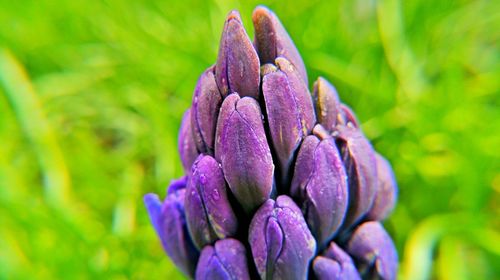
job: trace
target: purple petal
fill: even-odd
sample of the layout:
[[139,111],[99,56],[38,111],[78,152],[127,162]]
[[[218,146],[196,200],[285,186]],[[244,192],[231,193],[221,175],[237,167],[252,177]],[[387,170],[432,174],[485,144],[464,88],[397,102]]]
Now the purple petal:
[[220,91],[224,97],[232,93],[237,92],[242,96],[249,96],[258,99],[259,95],[260,71],[260,64],[258,56],[243,26],[239,13],[236,11],[231,11],[228,16],[225,23],[220,45],[215,74],[216,81]]
[[191,169],[191,166],[197,157],[198,153],[196,146],[195,141],[192,134],[191,123],[191,114],[189,109],[184,114],[181,124],[178,140],[178,148],[180,156],[185,172],[189,173]]
[[348,194],[347,189],[347,176],[339,153],[332,138],[327,138],[320,140],[316,135],[311,135],[305,139],[299,151],[295,167],[294,176],[291,187],[291,195],[300,202],[307,222],[318,242],[322,246],[326,245],[334,236],[342,223],[347,209]]
[[220,107],[222,102],[222,98],[217,87],[213,72],[215,67],[210,67],[200,76],[193,96],[193,100],[191,112],[191,123],[192,131],[198,151],[209,154],[213,154],[215,133],[216,125]]
[[313,262],[313,269],[316,276],[319,280],[341,280],[345,279],[354,280],[360,280],[361,278],[350,256],[345,252],[337,245],[332,241],[327,250],[322,255],[315,258]]
[[360,221],[363,217],[370,209],[374,199],[378,181],[377,176],[377,170],[374,150],[369,142],[359,129],[347,126],[337,126],[338,133],[337,144],[339,146],[348,177],[349,193],[349,203],[348,212],[343,227],[346,229]]
[[187,182],[187,176],[183,176],[183,177],[171,181],[169,186],[167,190],[167,195],[173,194],[179,190],[184,189],[186,188]]
[[277,57],[275,62],[279,69],[286,74],[291,91],[296,98],[300,113],[300,119],[302,123],[302,129],[306,135],[310,133],[316,123],[316,119],[312,97],[309,91],[307,83],[302,80],[298,70],[291,62],[284,57]]
[[175,192],[169,194],[162,205],[158,197],[153,194],[148,194],[143,198],[151,221],[161,241],[163,247],[167,254],[178,267],[187,275],[194,276],[195,268],[198,258],[199,252],[195,247],[189,235],[185,219],[184,208],[185,189],[181,188]]
[[358,263],[358,268],[362,274],[370,278],[382,279],[389,280],[396,279],[398,264],[398,256],[394,245],[390,237],[379,222],[366,222],[362,224],[355,230],[347,244],[346,250]]
[[384,220],[392,211],[395,206],[397,198],[397,185],[393,171],[390,164],[384,157],[377,153],[375,153],[377,167],[378,185],[373,204],[371,210],[368,212],[367,217],[368,220]]
[[292,199],[284,195],[277,197],[276,201],[270,199],[263,204],[258,210],[251,221],[249,233],[249,241],[255,263],[261,279],[307,279],[309,264],[315,253],[316,247],[316,243],[306,224],[301,212]]
[[226,180],[232,192],[238,201],[248,213],[254,210],[269,198],[273,190],[273,181],[274,167],[269,147],[264,130],[260,108],[256,100],[252,98],[246,97],[239,99],[238,95],[229,95],[223,103],[219,117],[216,140],[216,158],[220,160]]
[[356,116],[351,108],[345,104],[341,103],[340,106],[340,111],[338,115],[338,122],[340,125],[352,127],[357,128],[359,128],[359,122]]
[[185,203],[186,213],[186,218],[189,231],[197,247],[200,248],[216,240],[231,236],[236,233],[238,224],[237,219],[232,209],[226,193],[226,186],[220,165],[212,156],[200,155],[193,165],[192,171],[186,191],[186,199]]
[[291,162],[295,151],[298,147],[303,136],[302,125],[300,119],[300,112],[294,92],[291,89],[286,74],[278,70],[279,71],[267,73],[263,78],[262,92],[264,97],[268,123],[273,148],[278,158],[282,177],[285,178],[288,174]]
[[314,84],[314,89],[313,94],[315,102],[316,110],[318,121],[325,129],[329,131],[333,131],[336,125],[340,109],[340,103],[338,95],[336,89],[325,79],[320,76]]
[[242,243],[235,239],[228,238],[216,242],[214,246],[208,245],[202,250],[199,262],[196,271],[196,279],[204,279],[209,280],[214,279],[243,280],[250,279],[245,248]]
[[274,13],[264,6],[258,6],[253,12],[252,18],[255,30],[255,40],[256,48],[262,64],[269,63],[273,63],[278,56],[286,57],[298,70],[302,79],[307,86],[308,80],[306,69],[303,61],[294,43],[278,18]]

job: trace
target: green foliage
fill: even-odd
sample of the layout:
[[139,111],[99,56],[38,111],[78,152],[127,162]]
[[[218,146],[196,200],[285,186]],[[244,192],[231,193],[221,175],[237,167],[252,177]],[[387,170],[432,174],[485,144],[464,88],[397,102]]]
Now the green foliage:
[[[226,13],[231,9],[239,9],[249,33],[253,34],[250,17],[255,1],[64,1],[0,1],[0,246],[0,279],[129,279],[183,278],[164,254],[149,222],[142,203],[142,195],[152,191],[164,194],[168,181],[182,174],[177,148],[177,132],[183,111],[190,105],[190,98],[199,74],[215,61],[221,31]],[[498,1],[312,1],[285,4],[282,0],[265,3],[279,15],[303,55],[311,80],[322,74],[336,85],[342,99],[355,109],[366,133],[380,153],[386,156],[394,166],[400,189],[399,204],[386,225],[393,236],[400,254],[402,279],[492,279],[500,274],[500,112],[499,108],[500,80],[500,6]]]

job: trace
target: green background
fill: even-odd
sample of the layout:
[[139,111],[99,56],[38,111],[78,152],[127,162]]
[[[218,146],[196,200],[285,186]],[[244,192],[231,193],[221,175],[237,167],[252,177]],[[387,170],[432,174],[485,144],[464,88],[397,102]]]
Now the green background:
[[[253,1],[22,1],[0,0],[0,279],[173,279],[182,277],[163,253],[142,204],[142,196],[148,192],[158,192],[163,198],[168,182],[182,174],[177,148],[177,132],[182,114],[190,105],[192,93],[199,74],[215,61],[225,15],[232,9],[239,9],[248,32],[253,37],[251,13],[257,2]],[[395,170],[400,190],[398,207],[385,225],[395,240],[401,260],[400,279],[492,279],[500,276],[500,112],[499,108],[500,70],[500,6],[498,1],[304,1],[299,2],[263,1],[280,16],[303,56],[311,81],[321,74],[336,85],[342,100],[356,111],[366,134],[379,152],[390,160]]]

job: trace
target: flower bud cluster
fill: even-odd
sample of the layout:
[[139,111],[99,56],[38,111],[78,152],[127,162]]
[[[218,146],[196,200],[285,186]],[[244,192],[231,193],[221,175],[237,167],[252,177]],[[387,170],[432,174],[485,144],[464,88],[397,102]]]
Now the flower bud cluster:
[[274,13],[264,7],[256,7],[252,17],[255,29],[255,40],[250,41],[237,11],[231,12],[226,19],[216,63],[201,74],[193,95],[192,106],[184,116],[180,130],[178,148],[186,176],[171,183],[167,196],[163,202],[154,194],[145,195],[145,203],[153,225],[168,256],[187,276],[202,279],[395,279],[398,261],[394,244],[380,222],[390,214],[396,202],[397,188],[390,163],[375,151],[361,130],[353,111],[340,101],[335,88],[324,78],[317,78],[310,93],[307,74],[303,61],[290,37]]

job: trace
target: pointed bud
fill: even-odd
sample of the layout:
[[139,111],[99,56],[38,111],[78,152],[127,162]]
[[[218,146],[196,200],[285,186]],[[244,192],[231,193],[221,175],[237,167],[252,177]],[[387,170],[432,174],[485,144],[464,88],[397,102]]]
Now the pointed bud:
[[195,160],[198,155],[198,152],[196,146],[195,141],[193,137],[191,125],[191,114],[189,109],[184,114],[181,124],[178,139],[178,148],[180,156],[185,172],[189,173],[191,169],[191,166]]
[[277,156],[281,173],[282,181],[286,180],[292,159],[296,150],[300,144],[303,136],[303,132],[298,101],[290,86],[287,75],[281,71],[274,68],[276,71],[267,73],[263,76],[262,89],[266,110],[270,134],[273,148]]
[[229,202],[226,190],[226,186],[220,165],[212,156],[200,155],[193,165],[186,191],[186,199],[185,203],[187,224],[190,233],[196,246],[200,248],[219,239],[234,235],[237,230],[238,222]]
[[255,99],[247,97],[241,98],[236,94],[232,94],[225,99],[222,105],[218,120],[215,151],[216,157],[221,163],[225,178],[232,192],[245,211],[250,212],[254,210],[269,198],[273,190],[273,185],[274,167],[270,150],[266,137],[263,125],[262,116],[259,105]]
[[355,230],[347,244],[346,251],[358,262],[358,269],[363,276],[369,279],[380,279],[389,280],[396,279],[398,263],[398,258],[396,250],[391,238],[379,222],[366,222],[362,224]]
[[144,200],[151,222],[154,227],[156,232],[160,239],[164,249],[173,262],[187,275],[194,276],[195,269],[199,253],[195,247],[189,235],[185,219],[184,207],[185,191],[185,179],[174,181],[169,189],[169,193],[162,206],[162,204],[157,195],[153,194],[148,194],[144,196]]
[[222,98],[217,87],[213,71],[214,71],[214,67],[210,67],[200,76],[193,97],[193,101],[191,111],[191,126],[197,149],[202,153],[213,154],[214,146],[215,131],[219,110],[222,102]]
[[345,279],[354,280],[362,280],[350,256],[345,252],[337,245],[333,242],[331,242],[329,247],[322,255],[315,258],[313,262],[313,270],[315,275],[318,280],[341,280]]
[[249,241],[255,263],[261,279],[307,279],[309,264],[315,253],[316,247],[316,242],[309,230],[300,210],[289,196],[281,195],[275,201],[271,199],[265,202],[258,210],[251,221],[249,235]]
[[294,43],[278,18],[274,13],[264,6],[258,6],[253,13],[252,18],[255,30],[255,40],[256,48],[262,64],[269,63],[273,63],[277,57],[281,56],[287,58],[298,70],[307,87],[308,83],[308,79],[306,69],[303,61]]
[[368,220],[384,220],[392,211],[396,203],[397,197],[397,185],[393,171],[390,164],[384,157],[375,152],[377,168],[378,185],[373,204],[371,210],[368,212],[367,217]]
[[245,248],[242,243],[235,239],[229,238],[228,239],[218,240],[212,247],[211,245],[205,246],[201,253],[198,265],[196,271],[196,279],[209,279],[232,280],[238,279],[245,280],[250,279],[249,271],[248,268]]
[[281,71],[286,74],[291,90],[297,100],[297,102],[300,112],[300,117],[302,124],[303,130],[306,135],[310,133],[316,123],[316,119],[312,97],[309,91],[307,83],[303,82],[297,69],[289,60],[283,57],[277,57],[275,61],[276,64]]
[[325,246],[334,236],[342,223],[347,209],[348,194],[347,185],[347,176],[339,153],[332,138],[328,137],[320,139],[317,135],[312,135],[305,138],[300,148],[295,166],[294,176],[292,182],[290,191],[291,195],[299,201],[306,220],[318,242],[321,247]]
[[258,56],[243,26],[239,13],[236,11],[231,11],[228,16],[225,23],[221,40],[215,72],[215,76],[217,84],[221,93],[225,97],[232,93],[237,92],[242,96],[248,96],[259,99],[260,68],[260,64]]
[[349,193],[349,203],[348,212],[343,227],[346,229],[360,221],[363,216],[368,212],[372,205],[374,199],[378,181],[377,176],[377,170],[374,150],[369,142],[359,129],[347,126],[337,126],[338,133],[337,144],[341,153],[348,177]]
[[338,116],[340,112],[340,103],[338,95],[336,89],[325,79],[320,76],[314,84],[314,89],[313,93],[318,121],[325,129],[329,131],[333,131],[337,123]]

